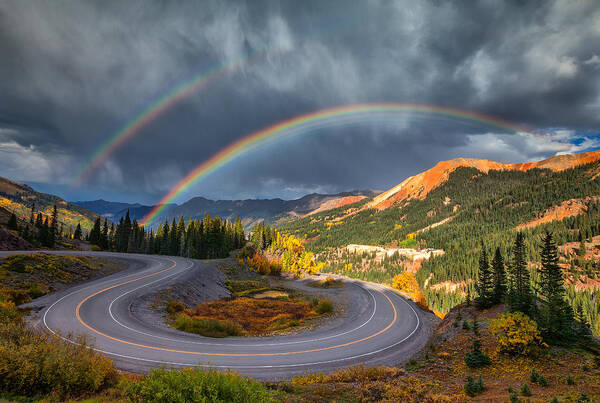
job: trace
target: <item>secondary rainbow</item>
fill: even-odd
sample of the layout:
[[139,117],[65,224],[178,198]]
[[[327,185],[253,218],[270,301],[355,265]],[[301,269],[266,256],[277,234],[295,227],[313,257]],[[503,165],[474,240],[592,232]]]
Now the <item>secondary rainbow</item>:
[[134,118],[101,145],[97,149],[82,166],[76,175],[73,184],[78,185],[84,182],[93,171],[102,164],[121,146],[137,134],[150,123],[182,100],[187,98],[202,88],[240,68],[258,60],[265,55],[263,51],[251,57],[223,67],[216,68],[198,75],[176,87],[148,106]]
[[380,122],[396,120],[404,116],[458,121],[464,124],[491,127],[505,131],[525,133],[534,136],[539,136],[511,123],[500,119],[475,112],[445,107],[429,105],[394,103],[379,103],[375,104],[362,104],[348,105],[320,110],[286,120],[250,134],[230,144],[196,167],[174,186],[140,222],[145,225],[153,221],[168,204],[197,181],[242,155],[262,145],[279,139],[307,133],[328,127],[370,122]]

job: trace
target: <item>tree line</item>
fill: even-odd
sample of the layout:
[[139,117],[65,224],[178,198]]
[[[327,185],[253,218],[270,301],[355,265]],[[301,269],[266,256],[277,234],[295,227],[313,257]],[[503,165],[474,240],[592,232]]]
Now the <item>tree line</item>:
[[535,273],[535,279],[531,279],[523,233],[518,232],[506,264],[500,248],[496,248],[491,264],[490,264],[485,246],[482,242],[478,271],[475,284],[477,295],[474,301],[479,308],[484,309],[500,303],[507,303],[511,311],[522,312],[535,320],[545,341],[554,344],[566,344],[577,339],[586,338],[591,335],[589,324],[585,318],[580,304],[574,312],[568,301],[563,272],[559,264],[558,249],[551,233],[547,231],[543,237],[540,252],[541,257],[539,267]]
[[[88,241],[103,250],[127,253],[139,253],[181,256],[200,259],[219,258],[226,257],[231,250],[241,248],[245,242],[245,235],[243,226],[239,217],[233,222],[206,214],[202,219],[194,219],[186,222],[182,215],[177,222],[174,217],[171,222],[167,220],[158,226],[158,230],[147,230],[137,222],[136,218],[131,219],[128,210],[125,217],[121,217],[116,226],[106,219],[97,218],[87,237]],[[78,240],[82,237],[80,225],[78,225],[73,236]]]
[[52,213],[50,217],[44,215],[40,212],[37,212],[35,203],[33,203],[31,210],[29,222],[25,222],[20,227],[15,213],[12,212],[6,227],[11,230],[17,231],[20,237],[33,244],[51,248],[55,246],[57,242],[63,235],[62,223],[59,226],[57,205],[53,206]]

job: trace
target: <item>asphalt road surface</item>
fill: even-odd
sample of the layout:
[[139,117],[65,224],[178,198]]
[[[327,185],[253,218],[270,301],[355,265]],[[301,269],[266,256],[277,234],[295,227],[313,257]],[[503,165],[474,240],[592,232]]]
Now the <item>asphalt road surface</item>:
[[[291,335],[267,337],[233,337],[220,339],[208,338],[146,323],[131,313],[133,301],[150,292],[154,292],[188,270],[197,270],[199,276],[212,262],[175,257],[94,252],[60,252],[54,253],[93,256],[112,257],[129,261],[130,269],[109,276],[87,282],[60,292],[37,299],[31,305],[42,308],[37,315],[36,328],[70,339],[82,334],[89,336],[96,350],[112,359],[119,369],[143,373],[152,367],[209,367],[234,370],[245,375],[272,380],[288,378],[308,371],[328,371],[357,364],[375,365],[380,364],[395,365],[405,361],[427,343],[433,321],[430,314],[423,311],[388,288],[365,282],[348,280],[344,292],[350,293],[349,303],[342,314],[313,330]],[[0,252],[1,256],[18,252]]]

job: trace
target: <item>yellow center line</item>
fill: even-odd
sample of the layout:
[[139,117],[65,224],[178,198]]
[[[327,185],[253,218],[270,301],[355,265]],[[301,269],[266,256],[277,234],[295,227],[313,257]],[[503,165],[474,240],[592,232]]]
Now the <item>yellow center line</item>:
[[397,320],[397,311],[395,306],[387,295],[381,291],[376,290],[386,298],[392,307],[394,314],[392,322],[383,329],[375,333],[361,339],[337,345],[307,350],[276,353],[233,354],[231,353],[213,353],[190,351],[172,349],[145,345],[124,340],[108,335],[88,325],[80,316],[80,308],[84,303],[93,297],[117,287],[147,278],[152,277],[164,272],[171,270],[177,266],[175,261],[171,266],[167,268],[154,273],[120,283],[103,289],[96,292],[83,299],[76,307],[76,317],[81,324],[91,331],[108,339],[133,346],[149,349],[176,353],[207,356],[219,356],[242,357],[265,356],[278,356],[316,352],[344,347],[366,341],[383,333],[393,326]]

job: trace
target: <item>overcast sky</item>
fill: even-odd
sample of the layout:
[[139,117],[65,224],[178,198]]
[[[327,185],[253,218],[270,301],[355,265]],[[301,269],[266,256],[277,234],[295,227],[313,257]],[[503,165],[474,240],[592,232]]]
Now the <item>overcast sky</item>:
[[[178,201],[197,195],[218,199],[269,197],[294,198],[310,192],[335,192],[356,189],[386,189],[442,160],[463,156],[514,162],[542,159],[561,153],[600,149],[600,3],[596,1],[323,1],[105,1],[42,1],[4,0],[0,2],[0,176],[28,182],[72,200],[96,198],[154,203],[191,169],[236,139],[285,119],[324,108],[356,103],[395,102],[439,105],[485,113],[525,127],[542,135],[534,137],[464,124],[421,119],[329,129],[267,145],[214,172],[183,195]],[[78,169],[106,141],[143,110],[181,84],[205,72],[231,65],[239,66],[186,97],[150,123],[94,172],[82,187],[70,186]]]

